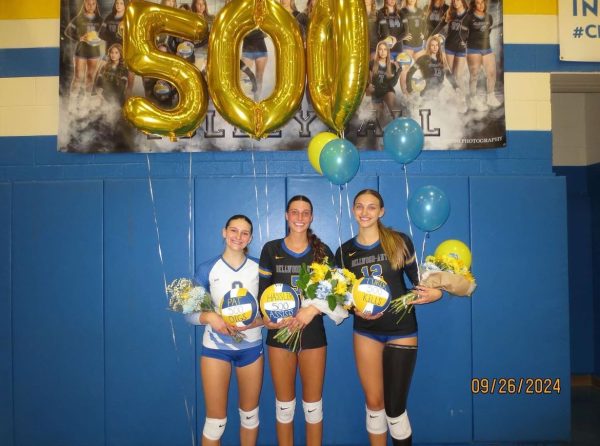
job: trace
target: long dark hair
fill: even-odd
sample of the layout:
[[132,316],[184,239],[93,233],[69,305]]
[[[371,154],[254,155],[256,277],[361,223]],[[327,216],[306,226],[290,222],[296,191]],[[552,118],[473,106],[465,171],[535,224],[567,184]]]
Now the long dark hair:
[[[325,245],[320,239],[312,230],[309,226],[307,233],[308,240],[311,247],[313,251],[313,258],[315,262],[322,262],[326,255],[325,250]],[[310,207],[311,213],[313,212],[313,207],[312,203],[309,198],[303,195],[295,195],[288,200],[286,208],[286,212],[288,212],[291,204],[296,201],[300,201],[308,203]]]
[[[250,226],[250,235],[252,235],[253,231],[253,226],[252,222],[248,216],[241,214],[237,214],[232,216],[227,220],[227,221],[224,227],[225,227],[226,230],[230,225],[233,220],[241,219],[248,223]],[[248,248],[247,245],[244,249],[244,254],[248,254]]]
[[[380,241],[384,252],[386,255],[391,265],[393,270],[399,270],[407,263],[413,261],[409,257],[410,253],[406,244],[400,233],[382,224],[379,218],[377,222]],[[371,189],[364,189],[357,193],[352,204],[355,205],[358,198],[362,195],[368,194],[374,196],[379,202],[380,207],[384,209],[384,202],[382,196],[378,191]]]

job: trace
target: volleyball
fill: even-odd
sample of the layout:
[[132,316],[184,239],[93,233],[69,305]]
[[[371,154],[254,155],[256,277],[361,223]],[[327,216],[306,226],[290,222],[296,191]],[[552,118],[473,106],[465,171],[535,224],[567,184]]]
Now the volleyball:
[[352,295],[355,308],[364,314],[376,315],[386,310],[390,303],[391,299],[391,295],[390,290],[386,282],[381,277],[363,277],[353,286]]
[[416,70],[418,71],[415,71],[410,80],[411,90],[414,92],[422,92],[426,87],[426,80],[424,79],[420,70]]
[[284,284],[274,284],[265,289],[260,300],[260,307],[261,311],[271,322],[276,323],[280,322],[285,318],[295,316],[300,306],[300,299],[298,294],[291,286]]
[[171,92],[171,88],[168,82],[162,80],[158,80],[154,86],[153,90],[155,95],[158,97],[165,95],[167,95]]
[[412,65],[413,61],[412,57],[408,54],[404,52],[400,52],[396,57],[396,61],[402,66],[408,66]]
[[258,313],[258,305],[254,296],[245,288],[234,288],[225,294],[220,309],[221,316],[228,325],[238,327],[244,327],[253,323]]
[[183,58],[188,58],[193,54],[194,50],[194,45],[192,42],[186,41],[182,41],[177,47],[177,55]]

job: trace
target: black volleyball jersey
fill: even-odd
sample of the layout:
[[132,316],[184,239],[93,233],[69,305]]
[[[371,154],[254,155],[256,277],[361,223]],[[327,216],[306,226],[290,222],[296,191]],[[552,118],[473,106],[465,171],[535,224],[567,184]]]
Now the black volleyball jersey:
[[415,47],[415,48],[423,45],[423,41],[425,29],[424,13],[419,7],[412,10],[405,7],[400,10],[400,14],[405,27],[406,32],[412,35],[411,40],[404,40],[403,43],[406,46]]
[[[300,269],[302,264],[310,265],[314,260],[314,253],[310,245],[303,253],[296,253],[290,250],[285,244],[284,239],[278,239],[267,242],[262,249],[259,264],[259,296],[261,296],[265,289],[272,284],[280,283],[289,285],[295,289],[299,275]],[[329,247],[325,246],[325,254],[331,262],[333,259],[333,254]]]
[[443,26],[443,21],[445,20],[445,16],[450,6],[444,3],[439,7],[432,6],[428,13],[426,18],[427,26],[427,33],[426,37],[429,37],[440,32],[440,30]]
[[472,13],[468,14],[463,23],[465,27],[469,30],[467,41],[467,45],[468,49],[486,50],[491,48],[490,41],[490,31],[493,25],[493,18],[490,14],[486,14],[482,17]]
[[412,84],[410,80],[418,68],[420,70],[424,79],[426,79],[426,88],[421,93],[422,96],[433,91],[437,91],[442,88],[447,73],[447,78],[454,88],[459,88],[452,74],[447,70],[442,61],[438,58],[434,58],[426,54],[418,58],[415,63],[410,69],[407,75],[408,80],[407,85],[408,91],[412,92]]
[[382,41],[389,36],[396,38],[396,43],[390,50],[390,52],[397,53],[402,52],[402,41],[406,34],[406,27],[402,20],[402,16],[395,9],[393,13],[388,13],[385,7],[382,7],[377,13],[378,35],[378,41]]
[[446,49],[456,52],[465,52],[467,48],[467,39],[469,34],[469,30],[463,23],[467,16],[467,12],[462,13],[464,14],[454,16],[448,24],[445,46]]
[[[388,92],[395,92],[394,87],[398,81],[400,73],[400,71],[395,64],[391,63],[391,70],[392,76],[387,78],[387,70],[386,65],[382,66],[377,62],[372,59],[369,63],[370,81],[374,88],[373,96],[376,98],[381,98]],[[375,75],[372,70],[374,63],[378,63],[378,69]]]
[[[344,243],[336,253],[336,265],[345,267],[355,274],[358,279],[369,276],[378,276],[383,278],[390,288],[392,299],[399,297],[408,292],[404,279],[404,273],[414,285],[418,284],[418,272],[413,244],[409,237],[404,234],[400,233],[407,246],[409,253],[409,257],[404,267],[399,270],[393,270],[379,241],[369,246],[361,245],[353,238]],[[355,315],[353,326],[354,330],[387,335],[409,335],[417,332],[417,323],[414,309],[399,321],[399,315],[392,313],[389,306],[380,318],[373,320],[367,320]]]
[[112,12],[106,16],[101,26],[99,33],[101,39],[106,41],[106,51],[113,44],[117,43],[122,44],[123,42],[123,37],[120,28],[121,23],[124,17],[123,15],[117,18]]
[[265,39],[267,36],[264,32],[259,29],[254,29],[245,36],[243,40],[242,51],[245,52],[267,52],[267,48],[266,46]]

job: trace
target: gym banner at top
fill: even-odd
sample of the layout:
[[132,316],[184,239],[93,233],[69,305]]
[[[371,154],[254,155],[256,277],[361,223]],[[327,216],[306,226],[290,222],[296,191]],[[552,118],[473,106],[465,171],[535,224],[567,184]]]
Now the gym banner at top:
[[[504,92],[502,0],[384,0],[365,0],[369,40],[369,61],[368,84],[356,112],[347,123],[343,136],[362,150],[383,150],[383,128],[396,116],[413,117],[425,131],[425,150],[455,150],[504,147],[506,143]],[[178,139],[143,133],[123,117],[123,107],[128,97],[144,97],[165,111],[172,109],[179,103],[179,92],[169,80],[136,75],[127,69],[123,54],[123,18],[128,2],[123,0],[61,0],[60,91],[58,151],[81,153],[266,150],[303,150],[317,133],[328,130],[315,113],[307,87],[299,109],[282,127],[257,142],[222,118],[209,98],[208,110],[201,124],[192,135]],[[259,28],[245,35],[242,44],[239,77],[243,93],[257,103],[268,98],[276,85],[276,64],[293,61],[276,61],[273,40]],[[208,39],[194,42],[161,33],[153,43],[158,50],[176,55],[206,75]],[[242,0],[157,0],[162,6],[184,9],[204,17],[210,29],[215,17],[226,3]],[[310,22],[312,5],[324,0],[279,0],[297,22],[304,37]],[[325,69],[333,69],[333,57],[344,58],[344,53],[328,57]]]
[[560,59],[567,61],[600,61],[600,0],[573,0],[571,1],[559,1],[559,31]]

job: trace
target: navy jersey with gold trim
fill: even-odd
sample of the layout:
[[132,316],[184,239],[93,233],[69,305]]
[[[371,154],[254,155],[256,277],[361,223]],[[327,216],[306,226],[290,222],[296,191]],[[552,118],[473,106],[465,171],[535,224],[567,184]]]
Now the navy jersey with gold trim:
[[[392,298],[396,298],[406,293],[407,289],[404,279],[405,274],[414,285],[418,284],[418,273],[413,243],[406,234],[400,233],[408,248],[409,256],[404,268],[394,271],[379,241],[369,246],[362,245],[353,238],[344,243],[336,253],[336,264],[350,270],[359,278],[370,276],[379,276],[383,278],[390,288]],[[380,318],[373,320],[368,320],[355,316],[353,326],[355,330],[390,335],[409,335],[417,332],[417,323],[414,309],[398,323],[399,316],[391,312],[389,306]]]

